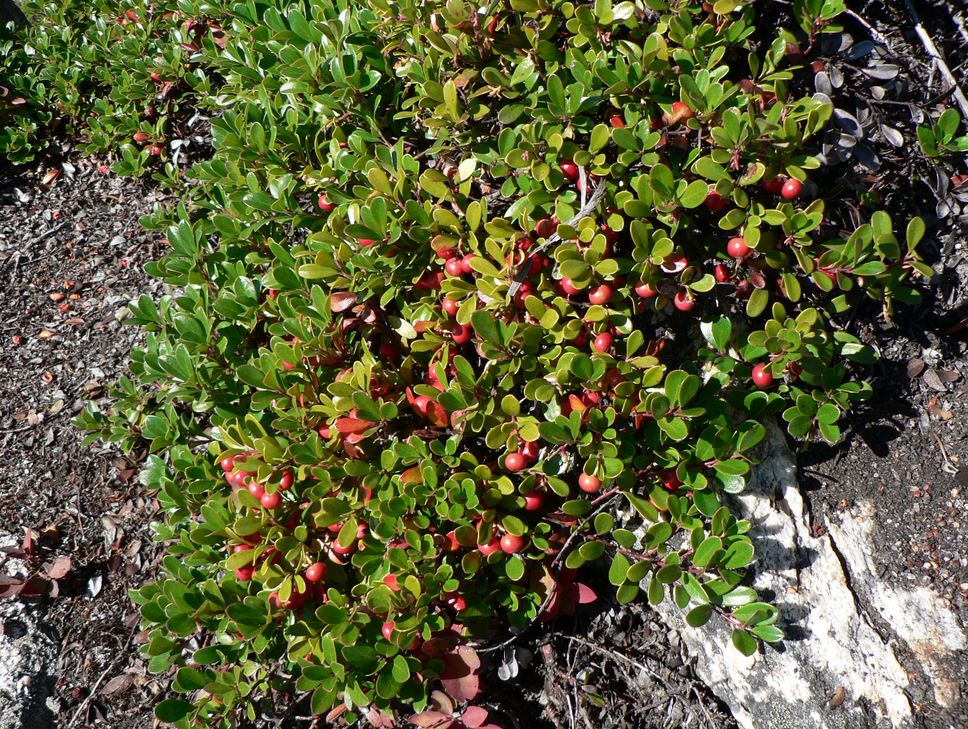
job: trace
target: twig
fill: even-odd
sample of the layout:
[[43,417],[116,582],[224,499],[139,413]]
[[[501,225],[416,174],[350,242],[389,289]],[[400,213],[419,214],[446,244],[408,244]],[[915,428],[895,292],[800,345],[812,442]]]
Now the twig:
[[924,27],[916,10],[911,0],[905,0],[905,5],[915,25],[914,29],[928,54],[933,60],[935,65],[950,87],[950,92],[953,96],[961,112],[963,119],[968,119],[968,98],[961,89],[952,73],[939,52],[936,46]]
[[850,9],[844,10],[844,13],[851,17],[866,29],[873,40],[887,48],[890,53],[896,57],[898,56],[891,47],[886,37],[878,31],[865,19],[861,15]]
[[[534,617],[519,631],[503,641],[493,646],[483,647],[472,646],[480,653],[490,653],[504,648],[515,642],[539,621],[542,615],[549,606],[556,593],[558,583],[556,579],[554,584],[548,590],[546,596]],[[585,518],[580,526],[576,527],[552,561],[550,569],[555,569],[560,562],[566,557],[575,539],[581,534],[585,526],[610,504],[617,494],[615,494],[610,498],[605,500]]]
[[[517,275],[509,288],[508,296],[514,296],[529,273],[534,255],[541,253],[561,240],[557,232],[548,237],[546,241],[535,249],[534,254],[526,258]],[[602,181],[576,215],[565,223],[569,226],[575,226],[595,209],[604,197],[606,190],[606,183]]]
[[130,632],[128,638],[115,658],[102,673],[97,680],[91,687],[89,692],[76,711],[67,725],[65,729],[71,729],[75,724],[97,693],[98,688],[120,659],[126,656],[126,652],[134,637],[138,630],[137,622]]

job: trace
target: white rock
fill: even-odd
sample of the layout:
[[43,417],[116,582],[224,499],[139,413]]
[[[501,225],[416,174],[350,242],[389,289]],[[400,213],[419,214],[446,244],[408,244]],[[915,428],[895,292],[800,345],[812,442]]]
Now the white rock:
[[[737,507],[753,524],[750,534],[756,548],[757,571],[752,584],[781,610],[778,624],[787,634],[787,641],[746,658],[731,646],[728,626],[715,618],[702,628],[686,627],[681,613],[668,599],[657,608],[665,621],[680,631],[691,653],[698,656],[697,673],[728,705],[743,728],[788,727],[792,729],[865,729],[884,726],[899,729],[913,726],[912,705],[905,691],[910,682],[893,646],[901,640],[921,662],[926,675],[934,679],[936,699],[945,706],[957,700],[957,686],[944,678],[941,668],[951,653],[965,648],[965,637],[956,618],[941,599],[923,587],[911,589],[880,583],[870,557],[870,517],[865,513],[844,515],[839,524],[828,524],[828,536],[813,537],[795,476],[795,462],[778,429],[771,425],[761,464],[756,467],[748,489],[735,500]],[[877,609],[875,616],[867,612],[858,596],[861,584]],[[883,620],[891,629],[887,640],[878,632]]]

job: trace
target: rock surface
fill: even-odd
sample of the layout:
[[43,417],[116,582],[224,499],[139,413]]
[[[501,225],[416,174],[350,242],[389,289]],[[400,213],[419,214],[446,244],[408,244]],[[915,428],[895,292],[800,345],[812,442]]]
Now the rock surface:
[[659,606],[661,616],[680,631],[691,653],[698,656],[697,669],[701,678],[727,703],[741,727],[799,729],[897,729],[916,726],[917,711],[909,691],[910,671],[923,673],[931,682],[938,706],[953,706],[959,699],[959,686],[945,669],[963,658],[966,639],[959,621],[943,600],[924,587],[912,589],[881,583],[869,559],[870,504],[860,504],[856,512],[844,511],[838,523],[827,523],[827,534],[814,535],[797,482],[794,458],[778,429],[771,427],[762,462],[756,467],[748,489],[736,499],[738,509],[754,524],[750,533],[757,551],[757,569],[753,585],[780,608],[779,623],[788,639],[746,658],[731,646],[728,626],[713,621],[699,629],[686,626],[678,609],[668,601]]
[[[54,714],[48,703],[53,694],[56,677],[56,666],[60,649],[58,642],[41,620],[36,609],[20,601],[0,600],[0,729],[45,729],[54,725]],[[0,573],[15,576],[25,575],[24,565],[15,560],[0,561]],[[0,532],[0,548],[16,542]]]

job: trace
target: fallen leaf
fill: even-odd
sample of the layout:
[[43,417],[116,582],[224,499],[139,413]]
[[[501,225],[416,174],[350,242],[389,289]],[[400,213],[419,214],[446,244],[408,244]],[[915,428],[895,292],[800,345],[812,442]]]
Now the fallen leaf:
[[122,674],[113,678],[104,685],[100,692],[103,695],[109,695],[125,691],[133,685],[133,678],[128,674]]
[[66,556],[58,556],[47,572],[48,577],[55,580],[60,579],[67,575],[72,570],[72,565],[70,557]]
[[925,364],[923,360],[916,358],[908,361],[906,369],[908,377],[912,379],[916,378],[924,370]]
[[846,690],[841,686],[837,686],[830,700],[830,708],[836,708],[842,705],[846,698]]

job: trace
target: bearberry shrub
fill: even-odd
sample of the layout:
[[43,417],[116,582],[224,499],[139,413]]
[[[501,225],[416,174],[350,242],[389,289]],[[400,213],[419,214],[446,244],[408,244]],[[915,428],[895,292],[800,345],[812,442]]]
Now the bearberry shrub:
[[307,696],[311,713],[342,721],[484,724],[479,669],[492,648],[515,632],[597,598],[581,578],[584,564],[604,564],[617,601],[674,599],[692,626],[724,619],[743,653],[782,637],[776,611],[743,582],[754,553],[748,522],[733,515],[720,498],[743,489],[767,416],[780,415],[795,438],[838,441],[840,416],[871,390],[852,375],[874,355],[849,332],[847,312],[872,299],[887,307],[918,297],[911,279],[931,272],[915,251],[925,226],[914,219],[900,240],[883,211],[850,232],[825,219],[825,201],[810,176],[820,165],[809,144],[831,115],[829,104],[793,93],[802,56],[787,56],[788,44],[807,44],[833,20],[828,4],[794,1],[796,29],[759,28],[752,3],[496,1],[482,9],[462,0],[339,0],[230,3],[177,2],[182,16],[205,16],[221,33],[218,45],[201,38],[199,68],[220,79],[219,89],[198,101],[221,111],[213,121],[214,157],[192,168],[187,203],[145,221],[165,232],[171,250],[148,269],[172,288],[159,303],[142,296],[129,316],[148,336],[107,412],[92,407],[79,421],[96,435],[152,450],[142,480],[157,492],[164,514],[156,528],[168,551],[159,580],[133,593],[150,631],[150,670],[175,670],[174,697],[157,706],[158,717],[182,725],[229,726],[285,695]]

